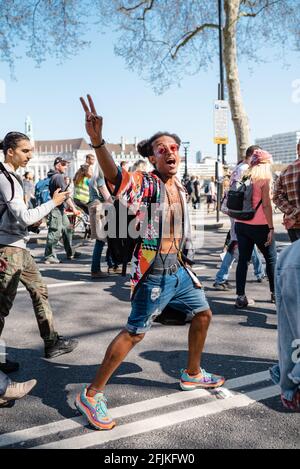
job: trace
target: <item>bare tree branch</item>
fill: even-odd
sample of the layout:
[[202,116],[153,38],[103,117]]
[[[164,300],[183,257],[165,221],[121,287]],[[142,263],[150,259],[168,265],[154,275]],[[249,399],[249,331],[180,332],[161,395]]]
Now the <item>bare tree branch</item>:
[[151,10],[154,4],[154,1],[156,0],[151,0],[150,5],[144,9],[143,14],[143,16],[142,17],[138,17],[137,20],[145,21],[145,19],[147,12]]
[[[270,3],[269,0],[266,0],[266,4],[260,8],[257,12],[251,12],[253,13],[247,12],[240,12],[238,16],[237,21],[241,18],[244,17],[252,17],[252,18],[256,17],[261,14],[264,10],[282,1],[283,0],[276,0]],[[251,4],[251,9],[253,9],[253,7]]]
[[36,36],[35,30],[36,32],[35,23],[35,22],[37,10],[42,0],[38,0],[34,7],[32,19],[32,30],[33,40],[35,40]]
[[175,59],[180,49],[186,45],[190,40],[205,29],[211,28],[215,29],[219,29],[217,24],[210,23],[206,23],[196,28],[195,30],[185,33],[180,40],[180,42],[177,46],[173,45],[171,49],[175,48],[175,50],[171,55],[172,59]]
[[144,8],[143,13],[144,14],[140,17],[137,17],[136,20],[144,21],[147,13],[149,11],[153,8],[154,2],[156,0],[150,0],[150,4],[149,5],[148,2],[148,0],[145,0],[136,5],[132,7],[119,7],[117,10],[117,11],[125,13],[127,15],[131,13],[129,12],[136,10],[143,5],[147,4],[148,6]]
[[127,13],[128,13],[137,9],[143,5],[148,3],[148,0],[143,0],[145,1],[142,1],[138,4],[132,7],[128,7],[122,6],[118,8],[117,9],[118,12]]

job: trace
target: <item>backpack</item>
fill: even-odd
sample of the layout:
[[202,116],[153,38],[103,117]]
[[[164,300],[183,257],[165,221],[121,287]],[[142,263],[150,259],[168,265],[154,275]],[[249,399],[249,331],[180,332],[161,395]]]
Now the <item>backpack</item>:
[[262,203],[262,199],[254,208],[252,204],[253,188],[253,183],[250,177],[245,177],[240,181],[234,182],[230,188],[227,194],[227,214],[231,217],[237,220],[247,221],[253,219],[255,215],[257,210]]
[[[10,183],[11,184],[11,188],[12,194],[10,200],[6,201],[9,203],[14,197],[15,193],[14,182],[11,173],[9,173],[1,162],[0,163],[0,170],[6,177]],[[39,227],[34,224],[32,225],[27,226],[28,231],[31,231],[38,234],[40,232]],[[3,215],[7,209],[7,204],[6,202],[4,209],[0,210],[0,220]],[[23,190],[23,184],[21,180],[17,175],[13,175],[21,186]]]
[[[10,202],[14,197],[15,190],[14,187],[14,183],[11,175],[4,166],[3,163],[0,162],[0,169],[2,173],[3,173],[10,183],[11,185],[12,194],[10,200],[7,202]],[[4,209],[0,209],[0,220],[1,218],[7,209],[7,206],[8,205],[4,204]]]
[[159,315],[155,317],[154,322],[169,326],[180,325],[185,325],[187,321],[186,313],[183,312],[175,309],[168,305],[167,305]]
[[186,184],[185,186],[187,191],[188,195],[191,195],[193,192],[193,187],[192,182],[190,179]]
[[51,199],[49,188],[50,180],[52,178],[47,177],[46,178],[38,182],[37,183],[35,187],[35,195],[36,203],[37,205],[41,205],[47,202]]
[[[130,235],[128,229],[136,217],[136,214],[132,214],[129,208],[124,206],[120,200],[116,199],[114,202],[113,222],[115,223],[116,231],[116,237],[111,237],[107,236],[107,247],[114,263],[118,265],[122,264],[122,275],[126,276],[126,268],[132,257],[136,245],[141,242],[141,237],[133,238]],[[156,197],[157,185],[156,179],[152,178],[154,186],[154,191],[150,201],[149,199],[147,213],[148,219],[150,218],[151,210],[151,203],[155,201]],[[128,227],[120,226],[120,220],[126,219]],[[126,234],[124,231],[125,227]],[[107,224],[105,228],[107,228]]]

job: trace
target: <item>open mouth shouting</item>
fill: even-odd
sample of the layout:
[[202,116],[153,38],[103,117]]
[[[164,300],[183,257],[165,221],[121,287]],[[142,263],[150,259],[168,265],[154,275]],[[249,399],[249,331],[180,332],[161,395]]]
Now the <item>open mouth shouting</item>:
[[173,156],[168,156],[166,160],[166,164],[168,165],[170,169],[175,169],[177,165],[177,162],[175,157]]
[[174,139],[167,136],[163,136],[154,142],[153,147],[155,160],[153,163],[158,171],[162,174],[168,177],[173,177],[177,172],[180,161],[179,150],[179,146],[174,140]]

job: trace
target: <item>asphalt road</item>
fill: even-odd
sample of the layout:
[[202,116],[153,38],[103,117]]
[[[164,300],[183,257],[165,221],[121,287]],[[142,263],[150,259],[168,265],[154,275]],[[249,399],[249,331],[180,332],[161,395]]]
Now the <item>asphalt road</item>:
[[[186,365],[188,326],[164,326],[155,324],[144,340],[132,351],[114,375],[106,391],[112,416],[116,418],[117,426],[111,432],[96,432],[83,423],[74,407],[74,397],[84,384],[90,382],[110,342],[126,322],[130,307],[128,277],[113,276],[97,281],[90,281],[90,259],[92,248],[91,241],[79,249],[83,254],[80,259],[55,266],[39,264],[48,287],[58,333],[80,339],[79,347],[71,354],[62,356],[50,361],[43,358],[43,345],[39,337],[30,299],[26,291],[20,288],[2,337],[6,342],[9,356],[21,362],[21,371],[10,376],[19,381],[36,378],[39,382],[30,396],[18,402],[10,409],[0,409],[0,447],[27,448],[39,447],[60,448],[152,449],[249,448],[300,448],[299,415],[282,410],[278,390],[269,379],[268,370],[276,361],[276,310],[270,302],[267,281],[258,284],[249,268],[247,293],[256,299],[256,306],[238,312],[234,307],[234,292],[216,292],[212,286],[226,230],[205,232],[204,247],[197,255],[197,271],[204,284],[214,314],[203,357],[203,368],[226,376],[228,392],[225,397],[207,391],[181,392],[178,384],[180,368]],[[43,252],[43,246],[33,244],[32,253],[39,263]],[[283,231],[277,235],[279,252],[288,241]],[[234,284],[234,268],[230,278]]]

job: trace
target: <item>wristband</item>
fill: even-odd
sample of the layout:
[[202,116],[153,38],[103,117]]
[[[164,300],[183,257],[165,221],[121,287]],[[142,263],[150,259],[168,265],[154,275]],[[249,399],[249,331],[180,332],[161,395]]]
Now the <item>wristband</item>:
[[90,142],[90,146],[94,149],[96,149],[100,148],[106,144],[105,140],[103,138],[100,144],[95,146],[91,143]]
[[269,231],[274,231],[274,227],[269,227]]

